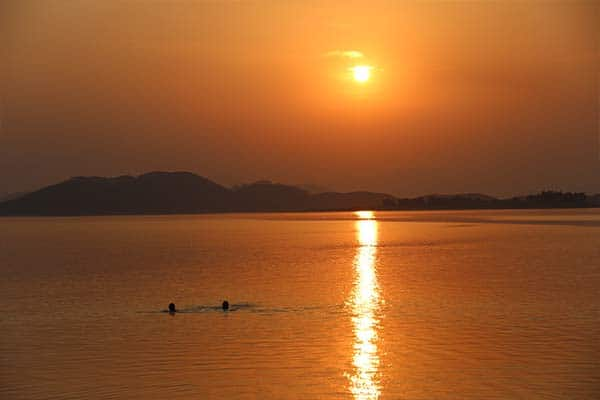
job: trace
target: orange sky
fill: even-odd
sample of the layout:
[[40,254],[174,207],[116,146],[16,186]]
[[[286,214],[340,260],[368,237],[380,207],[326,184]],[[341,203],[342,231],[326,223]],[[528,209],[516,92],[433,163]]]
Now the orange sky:
[[[75,175],[104,175],[135,174],[152,170],[190,170],[227,185],[267,178],[286,183],[312,183],[340,190],[368,189],[405,196],[437,192],[484,192],[497,195],[518,194],[547,188],[600,192],[599,109],[600,3],[593,1],[503,1],[499,2],[393,1],[92,1],[70,2],[10,0],[0,4],[1,76],[0,193],[30,189]],[[357,63],[373,66],[371,81],[361,85],[352,80],[348,68]],[[361,52],[362,58],[349,58],[347,51]]]

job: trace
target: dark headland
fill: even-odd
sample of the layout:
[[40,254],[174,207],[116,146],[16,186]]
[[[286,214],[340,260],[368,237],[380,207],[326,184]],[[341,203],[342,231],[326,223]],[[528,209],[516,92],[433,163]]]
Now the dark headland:
[[142,214],[176,214],[230,212],[323,211],[341,211],[365,209],[384,210],[494,209],[521,208],[575,208],[600,206],[600,195],[588,195],[582,193],[546,191],[533,195],[501,199],[480,194],[431,195],[412,198],[400,198],[387,194],[362,191],[346,193],[331,192],[313,193],[298,187],[264,181],[229,188],[218,184],[208,179],[189,172],[152,172],[135,177],[131,176],[110,177],[75,177],[59,183],[0,202],[0,215],[7,216],[25,215],[30,216]]

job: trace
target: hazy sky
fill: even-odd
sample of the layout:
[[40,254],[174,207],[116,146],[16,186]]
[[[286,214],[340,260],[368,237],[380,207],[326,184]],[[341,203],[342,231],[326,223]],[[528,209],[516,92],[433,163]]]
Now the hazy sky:
[[[599,71],[600,63],[600,1],[364,1],[146,1],[136,0],[53,1],[3,0],[0,4],[0,193],[27,190],[77,175],[109,175],[136,174],[154,170],[190,170],[226,185],[265,179],[288,183],[313,183],[339,190],[368,189],[405,196],[437,192],[484,192],[497,195],[518,194],[549,188],[600,193]],[[353,80],[349,67],[359,64],[372,66],[370,81],[361,84]]]

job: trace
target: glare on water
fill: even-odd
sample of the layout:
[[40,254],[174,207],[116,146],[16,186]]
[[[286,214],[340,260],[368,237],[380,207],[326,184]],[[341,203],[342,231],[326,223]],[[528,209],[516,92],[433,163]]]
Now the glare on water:
[[359,245],[354,263],[356,276],[354,289],[349,301],[352,307],[353,315],[352,319],[354,331],[354,349],[353,362],[354,370],[350,377],[350,390],[357,400],[377,399],[380,394],[380,387],[377,377],[379,362],[377,343],[377,328],[378,322],[376,314],[380,300],[376,270],[377,223],[372,212],[362,211],[355,213],[359,219],[356,223],[357,240]]
[[[0,318],[0,399],[29,400],[83,398],[93,400],[116,399],[337,399],[372,400],[377,399],[502,400],[520,398],[599,399],[600,273],[600,212],[596,210],[499,210],[490,211],[388,212],[151,216],[59,218],[0,218],[0,290],[3,308]],[[173,301],[182,312],[172,315],[162,312]],[[228,298],[233,308],[224,313],[219,305]]]

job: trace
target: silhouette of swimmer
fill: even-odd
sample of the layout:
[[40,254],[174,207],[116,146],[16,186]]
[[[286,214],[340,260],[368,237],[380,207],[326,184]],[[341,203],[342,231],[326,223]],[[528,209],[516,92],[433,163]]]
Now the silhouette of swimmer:
[[170,313],[174,313],[176,312],[176,308],[174,303],[170,303],[168,307],[168,309]]
[[225,312],[226,311],[229,309],[229,303],[226,299],[225,302],[224,300],[222,304],[222,308]]

